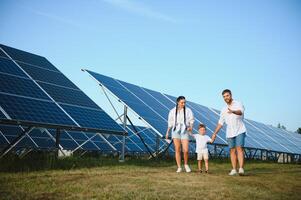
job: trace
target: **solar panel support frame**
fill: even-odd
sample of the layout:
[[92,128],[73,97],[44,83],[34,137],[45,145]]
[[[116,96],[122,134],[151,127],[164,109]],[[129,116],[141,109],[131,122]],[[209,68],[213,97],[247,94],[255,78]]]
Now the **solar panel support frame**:
[[6,119],[0,119],[0,124],[9,125],[11,125],[23,127],[28,127],[22,131],[17,137],[14,141],[9,144],[2,150],[2,154],[0,155],[0,159],[2,158],[12,150],[21,140],[35,128],[43,128],[56,129],[55,146],[56,150],[60,150],[61,149],[60,144],[60,140],[61,130],[77,131],[86,132],[103,133],[115,135],[121,135],[126,138],[127,132],[125,131],[123,132],[106,130],[94,128],[90,128],[74,126],[55,124],[44,123],[27,121],[20,120]]
[[22,132],[10,143],[2,150],[4,152],[0,155],[0,159],[2,158],[12,150],[24,137],[27,137],[25,136],[35,128],[32,126],[27,127],[26,129],[22,130]]
[[[125,162],[125,150],[126,136],[123,136],[122,139],[122,146],[121,153],[120,157],[119,162]],[[128,108],[125,104],[124,106],[123,121],[123,127],[125,131],[127,127],[127,112]]]

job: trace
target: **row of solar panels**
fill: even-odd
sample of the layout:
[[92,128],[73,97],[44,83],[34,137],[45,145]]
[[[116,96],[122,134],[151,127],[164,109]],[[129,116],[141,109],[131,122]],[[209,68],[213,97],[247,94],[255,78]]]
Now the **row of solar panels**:
[[[49,123],[65,125],[76,125],[82,127],[96,128],[113,131],[124,131],[119,125],[54,66],[48,60],[43,57],[2,45],[0,45],[0,78],[1,82],[0,87],[0,118],[22,120],[45,123]],[[121,137],[80,132],[71,132],[63,131],[61,137],[61,145],[63,149],[70,150],[80,149],[87,150],[110,151],[120,151],[121,147]],[[50,129],[33,129],[15,148],[22,148],[26,147],[44,149],[55,148],[55,131]],[[22,127],[0,125],[0,146],[4,147],[12,142],[22,131]],[[127,141],[126,150],[132,152],[147,152],[139,139],[131,131]],[[149,130],[145,130],[140,133],[145,136],[146,140],[153,147],[155,134]],[[136,128],[142,129],[140,126]]]
[[[124,131],[121,127],[45,58],[6,46],[0,44],[0,78],[1,82],[0,89],[0,118],[9,118],[23,120],[96,128],[117,131]],[[131,109],[149,125],[152,129],[137,127],[146,142],[152,151],[157,150],[157,135],[161,136],[166,131],[168,111],[175,106],[175,97],[144,88],[86,70],[91,76]],[[253,121],[245,120],[248,131],[248,136],[246,140],[246,146],[250,148],[261,149],[298,154],[301,154],[301,139],[300,135],[282,130]],[[64,149],[73,150],[77,149],[107,151],[121,151],[121,138],[117,136],[65,131],[62,136],[61,144]],[[197,132],[197,123],[204,123],[208,128],[209,135],[211,135],[219,118],[219,111],[205,107],[196,103],[188,101],[188,106],[193,110],[196,120],[194,132]],[[29,146],[39,148],[50,148],[54,146],[54,130],[35,130],[18,145],[18,147]],[[0,126],[0,146],[7,145],[21,131],[20,127]],[[139,137],[129,128],[129,134],[126,145],[126,151],[133,152],[147,152]],[[227,145],[224,128],[214,143],[222,145]],[[162,139],[159,144],[160,149],[167,145]],[[195,145],[191,143],[190,151],[195,151]],[[174,152],[172,147],[169,152]]]
[[[167,117],[170,109],[175,108],[176,97],[158,92],[112,78],[87,70],[86,70],[96,81],[110,91],[114,96],[132,109],[136,114],[144,119],[147,124],[154,128],[158,134],[165,133],[167,124]],[[246,147],[256,149],[261,149],[273,151],[297,154],[301,154],[301,135],[283,130],[254,121],[246,119],[245,122],[247,129]],[[188,101],[187,106],[191,108],[195,116],[196,122],[194,125],[194,132],[197,133],[197,127],[200,122],[206,125],[208,129],[208,134],[211,136],[218,122],[219,116],[219,111]],[[226,136],[224,127],[219,134],[215,142],[216,144],[227,145]],[[194,144],[191,144],[190,149],[194,150]]]

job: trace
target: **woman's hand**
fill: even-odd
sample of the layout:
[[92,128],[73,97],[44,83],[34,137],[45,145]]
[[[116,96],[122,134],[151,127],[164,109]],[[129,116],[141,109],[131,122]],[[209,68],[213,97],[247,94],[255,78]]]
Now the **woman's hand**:
[[187,130],[188,132],[192,132],[192,127],[188,127]]
[[168,128],[166,132],[165,138],[168,139],[169,134],[170,130],[170,128]]

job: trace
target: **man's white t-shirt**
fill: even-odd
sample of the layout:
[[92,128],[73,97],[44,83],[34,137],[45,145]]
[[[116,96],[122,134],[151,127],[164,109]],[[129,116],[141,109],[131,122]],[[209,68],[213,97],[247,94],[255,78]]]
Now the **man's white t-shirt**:
[[[232,138],[237,136],[241,134],[246,132],[246,128],[244,122],[243,123],[244,117],[244,106],[239,101],[233,100],[230,106],[226,105],[221,111],[220,115],[219,124],[222,125],[223,125],[225,122],[227,126],[226,133],[226,137],[228,138]],[[228,108],[229,108],[234,111],[240,110],[242,113],[242,115],[237,115],[232,113],[228,113]]]
[[195,137],[196,143],[196,153],[208,153],[207,143],[212,141],[210,137],[207,135],[193,134],[194,139]]
[[185,108],[186,118],[186,125],[184,122],[184,109],[178,110],[177,119],[177,124],[175,124],[176,107],[171,110],[170,110],[168,118],[168,127],[170,128],[174,128],[174,126],[176,126],[176,130],[180,130],[183,131],[180,129],[186,130],[186,127],[191,126],[193,126],[194,121],[194,117],[193,113],[191,109],[187,107]]

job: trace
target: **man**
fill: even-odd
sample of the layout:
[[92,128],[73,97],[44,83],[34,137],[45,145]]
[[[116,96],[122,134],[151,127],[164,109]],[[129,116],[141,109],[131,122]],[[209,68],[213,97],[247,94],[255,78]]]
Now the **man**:
[[225,122],[227,126],[226,135],[227,140],[230,150],[230,154],[232,169],[229,175],[233,176],[237,174],[237,158],[239,165],[239,170],[238,172],[240,176],[244,174],[244,148],[246,133],[246,128],[243,122],[244,116],[244,106],[239,102],[232,99],[232,93],[228,88],[221,93],[227,105],[221,110],[220,117],[218,124],[214,133],[212,139],[215,140],[217,134],[222,127]]

